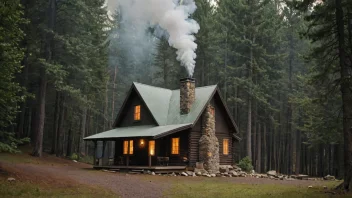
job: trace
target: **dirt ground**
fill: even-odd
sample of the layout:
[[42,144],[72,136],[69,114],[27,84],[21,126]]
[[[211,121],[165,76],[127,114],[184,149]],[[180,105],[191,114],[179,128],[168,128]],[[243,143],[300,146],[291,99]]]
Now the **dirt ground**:
[[[197,182],[205,180],[212,180],[216,182],[220,181],[238,184],[251,184],[255,185],[264,184],[274,184],[300,186],[306,187],[311,185],[315,186],[322,185],[324,181],[318,181],[298,180],[292,181],[264,179],[259,179],[248,177],[244,178],[215,178],[193,177],[181,177],[143,175],[135,175],[124,173],[117,173],[105,172],[101,170],[94,170],[91,165],[58,158],[48,157],[33,163],[22,163],[0,160],[0,169],[3,174],[14,177],[18,180],[24,180],[28,181],[53,184],[65,187],[66,186],[81,184],[98,186],[110,190],[118,195],[122,197],[162,197],[171,186],[173,184],[181,182]],[[45,163],[40,163],[40,161],[45,161]]]

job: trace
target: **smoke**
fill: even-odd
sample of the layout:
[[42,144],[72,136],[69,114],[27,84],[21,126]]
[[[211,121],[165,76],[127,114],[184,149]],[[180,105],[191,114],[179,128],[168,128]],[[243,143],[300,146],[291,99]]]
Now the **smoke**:
[[196,9],[195,1],[191,0],[181,0],[181,3],[176,0],[119,0],[119,4],[124,13],[124,17],[128,18],[132,21],[136,22],[141,27],[160,27],[165,31],[156,31],[159,33],[168,38],[169,45],[176,49],[177,59],[187,70],[189,76],[193,76],[194,71],[196,54],[195,51],[198,45],[194,42],[196,37],[193,34],[197,33],[200,27],[197,22],[189,17]]

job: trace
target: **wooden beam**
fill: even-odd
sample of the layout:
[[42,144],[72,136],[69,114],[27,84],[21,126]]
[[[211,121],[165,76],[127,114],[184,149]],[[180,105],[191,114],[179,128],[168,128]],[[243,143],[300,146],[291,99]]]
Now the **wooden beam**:
[[151,166],[151,155],[149,153],[148,158],[148,162],[150,168]]
[[94,149],[93,162],[94,167],[96,165],[96,161],[97,149],[97,141],[93,141],[94,145]]

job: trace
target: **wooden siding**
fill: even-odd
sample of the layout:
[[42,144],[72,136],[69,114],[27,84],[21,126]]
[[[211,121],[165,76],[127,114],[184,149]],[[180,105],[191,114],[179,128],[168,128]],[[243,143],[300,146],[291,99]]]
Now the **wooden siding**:
[[[219,149],[220,165],[231,165],[233,162],[232,158],[233,160],[232,137],[232,132],[230,129],[230,125],[229,120],[225,117],[226,113],[226,111],[222,105],[218,105],[220,104],[220,99],[216,94],[213,99],[213,104],[215,108],[216,127],[216,135],[218,139],[219,143]],[[229,145],[228,151],[229,151],[228,155],[224,155],[223,152],[223,141],[224,139],[228,139]]]
[[[185,130],[185,131],[178,132],[169,136],[161,138],[156,140],[156,156],[165,157],[169,157],[169,165],[173,166],[176,165],[188,165],[183,162],[183,157],[184,157],[188,158],[188,154],[189,142],[188,138],[189,130]],[[180,138],[180,147],[179,154],[175,155],[171,154],[171,139],[176,137]]]
[[[118,127],[136,126],[143,125],[156,125],[156,123],[151,114],[147,108],[142,100],[136,92],[135,90],[132,90],[132,92],[129,99],[128,99],[124,108],[122,111],[121,116],[116,125]],[[137,105],[141,105],[141,117],[139,121],[135,121],[134,118],[134,107]]]

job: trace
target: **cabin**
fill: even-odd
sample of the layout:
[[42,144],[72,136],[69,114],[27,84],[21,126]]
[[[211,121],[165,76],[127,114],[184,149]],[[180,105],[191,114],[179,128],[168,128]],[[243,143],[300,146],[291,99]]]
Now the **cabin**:
[[[219,170],[219,165],[232,165],[234,160],[233,155],[235,152],[236,145],[240,139],[238,136],[239,131],[237,126],[224,102],[216,85],[195,88],[195,80],[192,78],[185,78],[180,80],[180,89],[175,90],[171,90],[138,83],[134,82],[131,87],[113,125],[113,129],[84,138],[85,141],[93,141],[95,146],[94,164],[94,168],[137,169],[135,168],[154,170],[182,170],[188,167],[194,167],[201,164],[204,168],[210,172],[215,172]],[[106,142],[114,142],[114,150],[113,155],[109,157],[109,160],[103,160],[106,153]],[[97,155],[97,146],[99,141],[103,148],[99,155]]]

